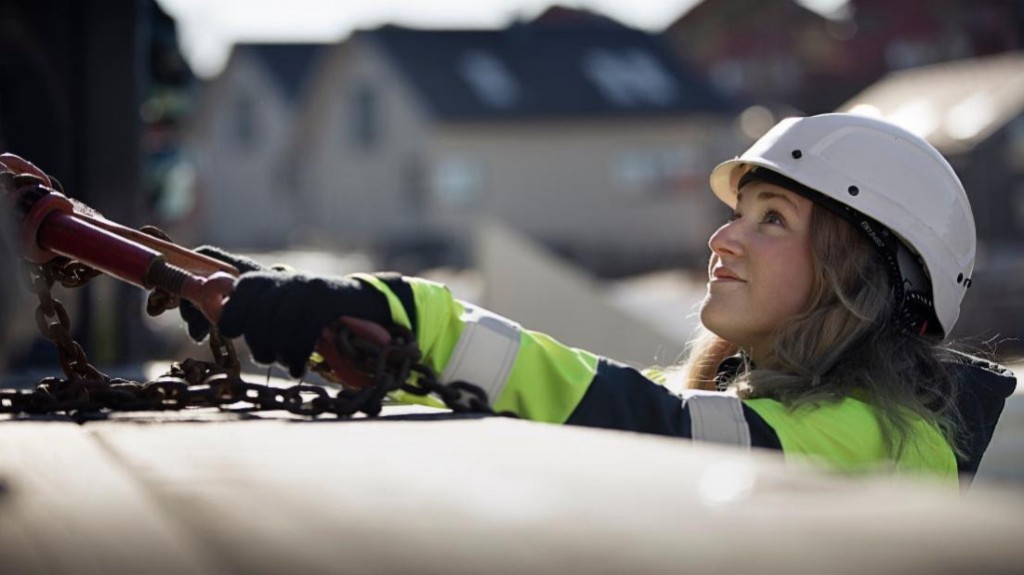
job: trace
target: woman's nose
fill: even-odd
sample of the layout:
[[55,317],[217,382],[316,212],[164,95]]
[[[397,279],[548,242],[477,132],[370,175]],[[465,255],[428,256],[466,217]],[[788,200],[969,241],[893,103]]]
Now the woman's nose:
[[720,256],[725,255],[739,255],[742,251],[742,244],[739,238],[737,219],[724,224],[713,233],[709,239],[708,244],[712,252]]

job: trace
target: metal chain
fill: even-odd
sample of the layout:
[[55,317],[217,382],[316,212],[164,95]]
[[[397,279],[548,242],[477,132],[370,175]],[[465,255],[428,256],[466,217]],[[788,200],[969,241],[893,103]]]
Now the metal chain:
[[55,345],[58,351],[58,361],[68,380],[76,382],[80,380],[109,379],[89,362],[82,347],[70,337],[70,320],[66,309],[61,302],[52,297],[51,288],[58,274],[63,278],[63,271],[67,268],[77,274],[68,281],[77,285],[84,285],[78,281],[85,277],[77,275],[78,268],[68,268],[66,260],[42,266],[33,266],[29,267],[30,288],[37,296],[40,302],[35,312],[36,324],[41,334]]
[[[347,418],[360,412],[372,417],[379,415],[387,394],[399,390],[421,396],[435,393],[452,411],[495,414],[482,388],[465,382],[442,384],[432,369],[424,364],[414,336],[409,330],[396,326],[391,327],[392,342],[385,346],[379,346],[358,337],[338,322],[331,327],[337,331],[338,352],[358,370],[372,376],[373,383],[358,389],[343,387],[333,398],[325,387],[302,383],[285,388],[246,382],[240,377],[241,367],[232,342],[218,333],[215,326],[211,327],[209,342],[214,362],[191,359],[173,363],[167,373],[154,380],[143,383],[107,376],[89,362],[83,349],[70,335],[70,321],[63,303],[52,297],[51,289],[56,280],[66,287],[79,287],[101,273],[78,262],[55,260],[42,266],[29,266],[31,288],[39,300],[35,319],[42,335],[55,344],[65,378],[48,377],[40,380],[33,390],[0,389],[0,413],[27,413],[32,414],[63,413],[80,415],[104,411],[177,410],[196,407],[215,407],[250,410],[286,410],[295,414],[313,417],[328,413]],[[176,307],[178,301],[164,300],[168,307]],[[515,416],[507,411],[498,415]]]

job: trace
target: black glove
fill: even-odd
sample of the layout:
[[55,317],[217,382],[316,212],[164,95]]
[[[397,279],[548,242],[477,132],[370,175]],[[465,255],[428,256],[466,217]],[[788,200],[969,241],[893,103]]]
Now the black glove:
[[225,304],[218,325],[222,334],[227,337],[244,336],[254,360],[262,364],[279,363],[287,368],[292,377],[300,377],[305,371],[307,362],[325,326],[342,315],[371,321],[386,326],[392,323],[389,305],[386,297],[374,288],[351,278],[330,278],[278,271],[258,271],[244,274],[240,277],[232,294]]
[[[189,336],[196,342],[201,342],[206,338],[209,332],[209,323],[205,316],[193,304],[182,298],[179,308],[180,315],[186,323]],[[249,258],[228,252],[213,246],[206,245],[195,249],[195,252],[211,257],[232,265],[242,273],[265,270],[268,268]]]

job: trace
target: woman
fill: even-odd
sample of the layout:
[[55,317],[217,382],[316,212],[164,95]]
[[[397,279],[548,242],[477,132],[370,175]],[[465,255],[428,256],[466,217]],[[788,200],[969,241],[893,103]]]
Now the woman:
[[[444,286],[417,278],[362,274],[336,280],[260,270],[256,264],[210,249],[245,270],[224,309],[219,328],[229,338],[244,335],[257,362],[279,362],[300,376],[324,325],[342,315],[411,327],[428,364],[440,373],[442,382],[469,381],[485,389],[493,407],[533,420],[621,429],[781,450],[789,458],[810,459],[836,470],[861,471],[886,468],[956,484],[958,474],[975,471],[1014,379],[995,366],[944,351],[938,345],[954,326],[974,267],[975,226],[965,192],[948,163],[924,140],[885,122],[842,113],[784,120],[738,158],[720,164],[711,175],[712,191],[735,211],[731,219],[712,235],[708,290],[700,312],[707,333],[696,342],[689,362],[687,392],[677,397],[635,369],[562,344],[494,314],[455,300]],[[184,309],[193,337],[204,336],[203,320]]]

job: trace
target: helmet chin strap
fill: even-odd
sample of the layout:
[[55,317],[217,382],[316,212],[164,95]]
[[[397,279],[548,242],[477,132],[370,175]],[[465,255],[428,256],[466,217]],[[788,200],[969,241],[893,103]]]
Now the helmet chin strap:
[[840,202],[772,170],[755,166],[741,176],[737,185],[737,190],[750,181],[760,181],[776,185],[798,194],[827,209],[850,223],[864,236],[881,259],[886,269],[895,304],[893,319],[894,327],[898,332],[910,335],[942,337],[940,325],[935,315],[931,289],[931,282],[919,257],[884,225]]

